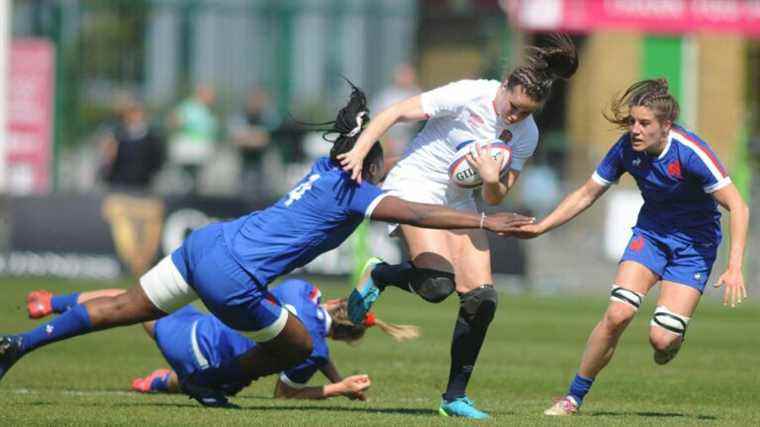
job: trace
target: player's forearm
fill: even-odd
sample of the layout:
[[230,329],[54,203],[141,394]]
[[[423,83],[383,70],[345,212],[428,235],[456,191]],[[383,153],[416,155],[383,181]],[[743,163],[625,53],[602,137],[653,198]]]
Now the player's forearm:
[[396,108],[392,107],[383,111],[376,117],[372,119],[367,127],[362,133],[355,144],[355,148],[361,150],[362,154],[366,155],[376,141],[380,139],[400,118],[400,111]]
[[440,229],[453,229],[480,228],[482,219],[480,214],[464,212],[437,205],[414,203],[409,202],[408,205],[411,215],[399,222],[420,227]]
[[547,217],[542,220],[539,225],[544,233],[565,224],[574,218],[585,210],[595,202],[599,195],[589,192],[585,185],[566,197]]
[[742,200],[734,206],[730,207],[730,238],[731,244],[729,256],[728,267],[733,268],[741,269],[743,264],[743,259],[746,242],[750,214],[748,206]]
[[299,389],[289,389],[280,393],[276,393],[275,398],[293,399],[311,399],[315,400],[328,398],[343,395],[345,388],[341,383],[331,383],[321,386],[316,386],[306,387]]

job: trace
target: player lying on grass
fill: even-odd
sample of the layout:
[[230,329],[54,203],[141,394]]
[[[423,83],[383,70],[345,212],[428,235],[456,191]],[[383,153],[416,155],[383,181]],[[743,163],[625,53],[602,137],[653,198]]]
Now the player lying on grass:
[[[153,339],[172,369],[157,369],[146,377],[132,381],[132,390],[146,393],[151,392],[180,393],[183,386],[201,385],[219,392],[216,398],[202,403],[215,406],[228,404],[225,396],[233,396],[252,382],[239,369],[234,360],[254,347],[256,343],[226,326],[212,315],[203,313],[188,305],[161,319],[143,323],[146,332]],[[320,399],[344,395],[351,399],[365,400],[364,392],[372,385],[368,375],[354,375],[342,378],[330,357],[327,339],[355,343],[364,336],[367,328],[375,325],[399,342],[420,336],[415,326],[388,324],[370,314],[362,325],[354,325],[347,317],[345,300],[329,300],[322,304],[319,289],[304,280],[289,279],[272,289],[271,296],[299,318],[308,331],[314,344],[312,353],[305,361],[282,372],[275,386],[275,397],[282,398]],[[122,288],[54,296],[48,291],[34,291],[27,296],[27,306],[31,318],[42,318],[54,313],[62,313],[74,306],[99,297],[120,295],[125,292]],[[331,383],[322,386],[307,387],[307,383],[319,369]]]
[[723,304],[734,306],[747,296],[742,270],[749,216],[749,209],[710,146],[694,134],[676,124],[679,108],[665,80],[645,80],[634,84],[613,104],[608,119],[625,131],[601,162],[591,178],[580,188],[565,198],[554,211],[537,224],[525,226],[519,237],[532,238],[558,227],[574,218],[591,205],[626,172],[634,178],[644,199],[630,242],[621,259],[611,292],[610,303],[602,319],[592,331],[582,357],[580,367],[565,396],[544,412],[548,415],[570,415],[576,413],[598,374],[611,360],[620,337],[635,315],[645,295],[660,281],[660,292],[651,322],[649,337],[656,364],[666,364],[675,357],[682,345],[688,324],[700,300],[715,260],[721,237],[719,204],[729,212],[731,244],[727,270],[717,278],[716,286],[725,285]]
[[[369,119],[365,95],[355,86],[348,105],[341,110],[328,133],[337,135],[329,156],[318,159],[304,178],[287,194],[274,205],[231,221],[213,223],[192,232],[179,248],[162,260],[142,277],[137,285],[118,296],[98,298],[77,306],[39,327],[21,334],[0,336],[0,379],[24,355],[47,344],[96,331],[158,319],[198,299],[224,324],[249,336],[258,344],[238,359],[244,374],[253,379],[279,372],[303,362],[314,350],[311,338],[300,321],[277,303],[266,298],[268,285],[276,278],[308,263],[319,255],[333,249],[346,240],[365,218],[434,228],[453,229],[481,228],[502,233],[513,231],[520,225],[531,223],[534,219],[511,213],[501,213],[485,216],[434,205],[409,202],[383,193],[376,185],[383,173],[383,151],[378,141],[366,157],[363,171],[364,181],[359,184],[341,169],[336,157],[351,149]],[[197,390],[196,399],[205,399],[202,390]]]

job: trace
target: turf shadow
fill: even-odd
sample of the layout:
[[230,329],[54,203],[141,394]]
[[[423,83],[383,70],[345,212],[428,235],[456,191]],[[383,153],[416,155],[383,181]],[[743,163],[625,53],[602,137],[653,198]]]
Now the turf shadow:
[[710,415],[689,415],[681,413],[667,412],[608,412],[584,412],[584,415],[591,416],[633,416],[657,418],[686,418],[684,419],[692,418],[702,420],[717,420],[717,417]]

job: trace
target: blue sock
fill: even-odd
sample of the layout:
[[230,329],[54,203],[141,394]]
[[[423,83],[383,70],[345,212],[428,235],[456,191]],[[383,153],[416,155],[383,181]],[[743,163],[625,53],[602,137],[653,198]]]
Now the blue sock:
[[54,313],[62,313],[68,310],[77,304],[77,300],[80,292],[73,292],[75,293],[53,296],[51,299],[51,303],[52,309]]
[[92,330],[92,327],[89,316],[84,305],[76,305],[69,310],[48,322],[28,332],[19,335],[22,339],[22,352],[26,353],[53,342],[84,334]]
[[579,406],[581,405],[585,396],[589,391],[594,381],[594,378],[585,378],[576,373],[576,375],[570,386],[568,394],[574,398]]
[[166,375],[156,377],[151,381],[150,388],[151,391],[166,392],[168,391],[168,382],[171,375],[170,373],[164,374]]

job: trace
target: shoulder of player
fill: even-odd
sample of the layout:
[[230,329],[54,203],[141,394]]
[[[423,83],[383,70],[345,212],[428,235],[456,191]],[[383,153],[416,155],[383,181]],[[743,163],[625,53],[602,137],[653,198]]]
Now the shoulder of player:
[[670,132],[671,143],[678,147],[677,152],[682,161],[697,160],[707,163],[716,161],[715,155],[712,149],[708,143],[695,134],[679,126],[673,126]]

